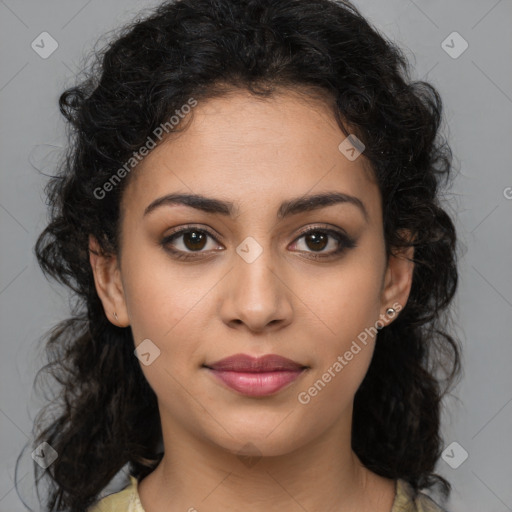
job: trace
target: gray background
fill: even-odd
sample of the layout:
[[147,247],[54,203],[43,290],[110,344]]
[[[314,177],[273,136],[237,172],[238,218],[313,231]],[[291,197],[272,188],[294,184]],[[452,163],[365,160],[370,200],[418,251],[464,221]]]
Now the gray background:
[[[512,123],[512,2],[508,0],[460,0],[448,2],[437,0],[373,0],[356,4],[379,29],[403,46],[415,69],[415,78],[426,78],[439,89],[445,104],[445,129],[455,155],[454,163],[459,172],[452,189],[446,194],[447,208],[455,215],[461,245],[459,290],[455,303],[455,327],[464,347],[464,375],[452,398],[446,401],[443,430],[447,446],[454,441],[459,444],[450,455],[452,461],[460,459],[463,447],[470,456],[455,470],[441,459],[437,470],[453,483],[452,512],[512,512],[512,371],[512,347],[509,320],[512,316],[512,175],[510,171]],[[141,9],[158,3],[138,0],[76,1],[0,0],[0,149],[1,153],[0,222],[2,239],[0,254],[1,387],[0,392],[0,512],[25,511],[13,487],[15,461],[23,445],[29,440],[33,420],[42,403],[32,391],[33,378],[43,359],[37,339],[59,320],[68,316],[68,294],[57,283],[45,281],[33,254],[33,246],[46,221],[44,178],[34,167],[49,173],[66,141],[64,123],[57,106],[58,95],[73,82],[75,73],[80,69],[85,54],[102,35],[133,17]],[[31,43],[44,31],[48,31],[60,46],[45,60],[31,48]],[[441,43],[455,30],[469,43],[467,50],[455,59],[444,50]],[[32,487],[30,451],[25,451],[20,469],[21,487],[29,492]],[[461,39],[448,39],[452,54],[461,50]]]

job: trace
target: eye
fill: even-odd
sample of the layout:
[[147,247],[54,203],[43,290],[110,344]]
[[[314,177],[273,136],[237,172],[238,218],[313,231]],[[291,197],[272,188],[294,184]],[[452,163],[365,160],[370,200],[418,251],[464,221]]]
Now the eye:
[[[301,236],[295,240],[305,239],[304,240],[303,246],[307,247],[305,252],[309,252],[307,249],[312,249],[312,256],[307,256],[315,259],[328,258],[339,254],[350,248],[354,248],[356,244],[355,240],[344,233],[336,230],[325,228],[319,228],[318,227],[309,229],[301,234]],[[331,250],[323,250],[330,246],[331,246]],[[294,245],[301,245],[296,241]]]
[[[167,236],[162,240],[161,245],[179,259],[186,259],[190,257],[186,253],[194,253],[201,252],[207,244],[208,238],[211,238],[218,243],[216,237],[211,233],[203,228],[198,228],[191,226],[189,226],[178,230]],[[177,244],[173,241],[182,238],[181,243]],[[176,250],[176,245],[180,246]]]
[[[315,227],[302,232],[292,245],[292,248],[297,249],[297,246],[303,245],[306,249],[299,249],[299,252],[305,252],[310,254],[307,258],[318,259],[333,257],[340,254],[346,250],[356,246],[355,240],[343,232],[327,228]],[[164,238],[161,243],[165,250],[171,253],[174,258],[184,260],[193,258],[204,252],[207,252],[208,240],[210,238],[217,244],[213,243],[209,250],[215,250],[219,243],[216,237],[209,230],[192,226],[188,226],[177,230]],[[304,243],[301,244],[297,241],[304,239]],[[324,250],[331,245],[331,249]],[[181,239],[179,243],[175,242]]]

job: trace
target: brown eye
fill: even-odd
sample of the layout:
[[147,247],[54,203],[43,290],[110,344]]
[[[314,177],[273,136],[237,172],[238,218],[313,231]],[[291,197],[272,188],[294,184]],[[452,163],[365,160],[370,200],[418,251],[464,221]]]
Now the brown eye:
[[311,232],[305,235],[306,245],[313,250],[317,251],[322,250],[327,246],[328,242],[329,235],[321,232],[315,231],[316,232]]
[[218,248],[218,244],[217,240],[209,231],[192,227],[188,227],[176,231],[162,240],[161,243],[165,250],[171,253],[175,257],[179,259],[185,259],[196,256],[194,253],[201,254],[207,251],[208,239],[211,239],[217,243],[212,243],[210,249]]
[[[295,240],[293,248],[305,253],[309,254],[308,258],[317,259],[333,257],[340,254],[346,250],[356,246],[356,241],[343,232],[331,229],[326,229],[314,228],[304,232]],[[185,260],[208,255],[208,239],[210,239],[218,244],[212,243],[211,250],[219,249],[219,243],[215,236],[207,230],[189,226],[178,230],[164,238],[161,243],[164,249],[177,259]],[[301,243],[298,242],[304,238],[305,249],[300,248]]]
[[[356,241],[344,233],[330,229],[324,229],[314,228],[307,231],[303,232],[294,244],[295,248],[297,248],[303,252],[309,253],[311,258],[316,259],[332,257],[340,254],[348,249],[356,247]],[[303,244],[307,249],[302,251],[299,242],[301,239],[305,239]],[[331,245],[332,250],[324,250]]]
[[195,251],[203,249],[206,243],[207,236],[202,232],[193,230],[195,231],[187,231],[183,236],[183,242],[186,247],[192,251]]

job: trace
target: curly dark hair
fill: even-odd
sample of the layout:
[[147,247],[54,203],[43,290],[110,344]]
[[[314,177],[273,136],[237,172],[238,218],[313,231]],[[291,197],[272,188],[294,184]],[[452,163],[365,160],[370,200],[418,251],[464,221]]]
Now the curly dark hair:
[[[452,153],[441,133],[442,101],[436,89],[428,82],[411,79],[409,64],[402,50],[373,27],[350,2],[330,0],[181,0],[165,2],[124,26],[102,50],[93,52],[94,60],[78,83],[60,95],[59,107],[68,124],[69,146],[46,190],[51,217],[34,248],[42,270],[74,291],[73,316],[59,323],[45,335],[48,362],[36,375],[35,385],[42,372],[59,383],[50,403],[38,414],[34,424],[38,431],[34,447],[46,440],[58,453],[58,458],[39,476],[41,468],[34,463],[38,486],[43,475],[49,483],[46,510],[84,511],[127,463],[132,474],[140,479],[155,469],[161,459],[162,434],[156,396],[146,380],[135,356],[131,328],[114,326],[107,318],[96,290],[89,260],[89,234],[96,238],[105,254],[119,254],[120,199],[134,172],[123,180],[102,200],[94,194],[146,142],[148,137],[191,97],[201,102],[240,88],[265,98],[284,88],[323,94],[345,135],[356,132],[377,179],[382,199],[385,242],[388,258],[394,249],[414,245],[414,271],[409,300],[395,321],[380,329],[373,358],[354,401],[352,447],[365,466],[383,477],[407,480],[415,490],[437,487],[446,499],[451,484],[433,471],[442,450],[440,422],[442,400],[461,374],[459,341],[448,333],[449,306],[457,287],[456,230],[448,212],[440,205],[440,187],[452,174]],[[58,405],[59,415],[45,418]],[[415,235],[412,240],[403,236],[404,229]]]

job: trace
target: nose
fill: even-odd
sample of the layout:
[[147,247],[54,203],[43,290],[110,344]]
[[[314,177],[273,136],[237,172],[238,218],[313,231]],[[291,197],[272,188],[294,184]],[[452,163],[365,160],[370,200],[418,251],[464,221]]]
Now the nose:
[[234,258],[234,267],[228,275],[223,285],[220,312],[223,321],[232,328],[240,328],[244,327],[252,332],[274,331],[283,328],[292,321],[293,313],[293,295],[289,275],[285,265],[276,265],[271,250],[266,248],[254,261],[246,260],[237,254]]

